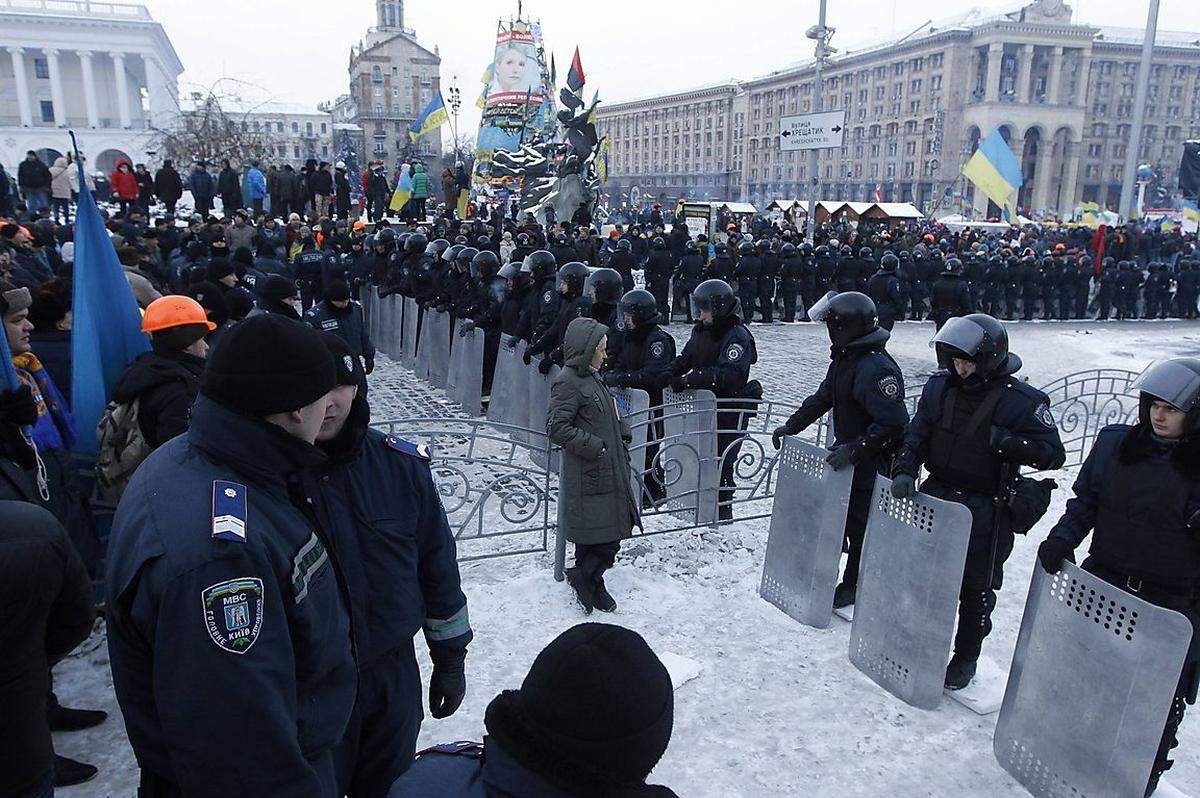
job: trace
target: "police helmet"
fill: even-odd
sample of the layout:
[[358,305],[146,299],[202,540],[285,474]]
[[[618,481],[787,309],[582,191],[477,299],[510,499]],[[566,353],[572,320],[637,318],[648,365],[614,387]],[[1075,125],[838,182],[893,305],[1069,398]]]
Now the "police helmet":
[[455,237],[454,242],[455,244],[466,245],[470,242],[466,235],[460,234]]
[[814,250],[816,258],[821,259],[827,259],[831,257],[831,251],[828,245],[820,245]]
[[714,322],[732,315],[740,315],[740,305],[730,286],[722,279],[710,279],[703,282],[693,290],[690,300],[693,318],[700,318],[701,311],[710,311]]
[[657,249],[666,249],[666,243],[664,239],[660,236],[656,236],[652,241],[652,248]]
[[621,275],[612,268],[600,268],[595,270],[586,278],[584,293],[592,298],[592,302],[613,304],[617,303],[621,297],[623,289],[623,283]]
[[429,242],[426,236],[421,233],[412,233],[409,237],[406,242],[405,248],[407,252],[412,253],[423,251]]
[[851,257],[853,254],[853,250],[852,246],[848,244],[845,244],[841,247],[840,252],[841,256],[846,257]]
[[516,242],[518,247],[527,247],[531,245],[531,241],[529,235],[525,233],[520,233],[517,237]]
[[658,323],[662,320],[657,307],[657,301],[651,293],[643,289],[636,289],[626,293],[621,297],[619,305],[619,313],[624,317],[628,317],[628,325],[631,321],[633,329]]
[[436,242],[429,242],[426,246],[424,252],[425,255],[432,255],[436,260],[440,254],[436,246]]
[[798,253],[797,247],[793,244],[789,242],[782,245],[780,252],[782,257],[787,258],[796,256]]
[[826,324],[830,342],[834,348],[840,349],[861,338],[879,329],[876,305],[870,297],[860,292],[852,291],[839,293],[830,291],[809,310],[809,316],[811,320]]
[[628,252],[632,250],[632,243],[629,239],[623,238],[618,241],[617,246],[617,250]]
[[956,257],[951,257],[945,260],[942,273],[945,275],[962,275],[963,266],[962,262]]
[[445,250],[449,248],[450,242],[444,238],[439,238],[432,241],[431,243],[434,247],[438,255],[440,255],[445,252]]
[[473,247],[466,246],[461,248],[455,256],[454,261],[457,266],[463,271],[468,271],[472,260],[478,255],[480,251]]
[[753,242],[749,240],[743,240],[738,246],[738,252],[743,255],[747,254],[751,254],[755,252],[755,246]]
[[807,257],[812,255],[814,250],[812,244],[808,242],[802,242],[799,246],[800,254]]
[[390,248],[396,241],[396,234],[393,229],[386,227],[375,233],[374,239],[375,245]]
[[871,259],[875,256],[872,248],[866,246],[862,246],[859,251],[859,257],[862,259]]
[[554,274],[557,267],[557,262],[553,254],[546,250],[537,250],[526,256],[526,262],[529,266],[528,270],[536,280],[543,280]]
[[1150,408],[1155,400],[1166,402],[1177,410],[1187,413],[1186,434],[1195,433],[1200,426],[1200,407],[1197,402],[1200,392],[1200,358],[1175,358],[1154,363],[1132,382],[1130,387],[1139,391],[1139,422],[1150,427]]
[[444,251],[441,256],[442,261],[453,262],[456,258],[458,254],[465,246],[461,244],[453,244]]
[[880,261],[881,270],[885,272],[895,272],[899,265],[899,259],[895,254],[888,252],[883,255]]
[[727,245],[723,242],[719,242],[714,245],[714,252],[716,256],[723,256],[727,255],[728,249]]
[[513,279],[518,279],[521,272],[522,263],[516,261],[512,261],[501,266],[498,272],[498,276],[506,280]]
[[472,258],[470,264],[470,271],[473,278],[480,279],[489,279],[497,274],[500,267],[499,258],[492,250],[479,250]]
[[760,254],[768,252],[770,247],[770,243],[765,239],[761,239],[756,242],[756,246],[757,250]]
[[976,364],[975,381],[985,381],[995,376],[1015,373],[1020,367],[1022,361],[1014,354],[1010,354],[1007,331],[1001,323],[992,316],[980,312],[949,319],[929,343],[935,349],[939,366],[953,372],[953,358],[969,360]]
[[475,246],[480,250],[489,249],[492,245],[492,241],[487,235],[481,235],[476,238],[476,242]]
[[901,262],[906,262],[910,261],[911,257],[911,253],[907,250],[902,249],[898,254],[898,260]]
[[557,287],[566,286],[570,294],[577,296],[582,294],[589,271],[588,267],[581,262],[571,261],[559,268],[557,274]]

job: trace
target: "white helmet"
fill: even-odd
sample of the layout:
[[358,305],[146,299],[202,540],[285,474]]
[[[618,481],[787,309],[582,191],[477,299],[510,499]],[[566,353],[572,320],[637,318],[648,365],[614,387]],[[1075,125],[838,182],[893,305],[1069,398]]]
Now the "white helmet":
[[336,162],[335,167],[337,169],[345,169],[346,165],[344,161],[340,160]]

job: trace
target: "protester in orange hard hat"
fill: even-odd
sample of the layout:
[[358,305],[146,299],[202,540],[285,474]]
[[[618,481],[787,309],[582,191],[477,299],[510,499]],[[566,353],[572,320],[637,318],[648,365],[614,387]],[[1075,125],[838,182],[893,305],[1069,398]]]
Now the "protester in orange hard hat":
[[141,329],[151,336],[152,350],[142,354],[128,366],[116,383],[112,397],[114,405],[137,405],[137,427],[151,450],[187,430],[192,406],[199,389],[199,380],[209,348],[204,337],[217,326],[208,320],[206,312],[196,300],[182,295],[168,295],[154,301],[146,308]]

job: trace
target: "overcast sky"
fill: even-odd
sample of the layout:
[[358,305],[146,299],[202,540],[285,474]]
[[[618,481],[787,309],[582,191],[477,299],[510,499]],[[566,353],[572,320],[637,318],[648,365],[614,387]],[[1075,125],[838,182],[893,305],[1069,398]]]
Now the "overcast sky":
[[[817,0],[692,0],[688,2],[656,2],[652,0],[601,0],[597,2],[525,0],[525,16],[541,21],[548,50],[555,54],[561,86],[576,44],[588,79],[586,96],[599,89],[601,100],[612,102],[738,78],[750,78],[812,56],[812,45],[802,34],[817,18]],[[314,105],[348,91],[348,50],[375,21],[375,0],[141,0],[167,31],[186,69],[181,83],[207,85],[222,77],[236,78],[264,88],[271,99]],[[481,74],[491,60],[497,19],[516,15],[517,1],[451,0],[413,0],[406,4],[405,26],[415,29],[422,46],[440,48],[442,87],[449,87],[456,76],[464,98],[460,121],[463,132],[473,131],[479,122],[474,100],[479,95]],[[910,0],[832,0],[827,24],[838,29],[832,43],[843,50],[905,35],[936,14],[939,20],[976,6],[1000,13],[1020,3],[986,0],[954,4],[914,2]],[[1099,25],[1144,26],[1148,0],[1074,0],[1075,20]],[[1194,0],[1161,0],[1159,30],[1200,30]]]

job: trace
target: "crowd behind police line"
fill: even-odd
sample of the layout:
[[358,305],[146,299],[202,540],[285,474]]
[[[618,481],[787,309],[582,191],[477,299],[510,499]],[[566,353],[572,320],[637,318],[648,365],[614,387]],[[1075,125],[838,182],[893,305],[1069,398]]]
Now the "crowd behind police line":
[[[570,583],[585,611],[616,607],[602,580],[640,508],[613,464],[627,462],[627,435],[609,406],[599,416],[578,399],[590,379],[655,393],[699,387],[751,405],[762,393],[749,371],[758,356],[745,308],[763,298],[762,264],[785,240],[736,240],[736,255],[674,233],[685,252],[677,262],[668,244],[630,229],[602,239],[581,218],[565,225],[492,217],[461,222],[450,209],[424,224],[365,226],[326,219],[193,218],[183,230],[160,218],[149,224],[133,206],[107,223],[154,347],[128,368],[106,420],[113,431],[111,483],[139,498],[122,504],[108,546],[108,616],[114,678],[147,795],[200,793],[216,784],[200,754],[219,737],[194,722],[199,705],[228,707],[237,691],[254,690],[254,706],[277,690],[298,689],[326,707],[318,712],[286,702],[248,720],[271,778],[294,789],[375,794],[412,760],[406,746],[371,746],[378,737],[414,741],[421,697],[410,649],[392,643],[423,625],[432,651],[451,640],[429,687],[432,712],[453,712],[465,689],[463,663],[470,636],[449,534],[419,448],[366,431],[365,377],[374,356],[354,294],[401,292],[485,332],[492,342],[525,340],[543,367],[562,365],[547,427],[557,442],[578,441],[580,507],[624,500],[631,511],[624,522],[566,529],[577,550]],[[4,228],[23,252],[0,286],[8,339],[23,387],[5,396],[6,476],[13,498],[48,508],[36,546],[57,546],[56,585],[31,618],[36,626],[59,606],[75,607],[64,634],[20,663],[37,756],[23,758],[29,794],[45,794],[63,763],[48,754],[47,669],[87,628],[78,553],[94,571],[98,544],[87,501],[63,462],[77,434],[59,383],[69,387],[70,234],[44,216],[11,220]],[[587,794],[582,784],[553,767],[587,752],[559,750],[578,732],[571,712],[534,720],[543,702],[515,696],[487,727],[497,754],[470,748],[443,750],[413,774],[496,769],[495,779],[545,777],[566,795]],[[612,736],[655,728],[647,767],[620,773],[625,788],[637,790],[669,739],[669,685],[614,722]],[[674,281],[689,298],[684,312],[697,323],[682,353],[661,327],[673,311],[662,291]],[[392,509],[363,487],[395,468],[413,485]],[[433,542],[372,563],[372,534],[410,541],[425,533]],[[740,445],[747,414],[730,409],[718,414],[722,452]],[[152,688],[148,680],[160,655],[181,678],[201,667],[184,689]],[[402,571],[422,594],[380,596],[369,587]],[[571,694],[608,689],[591,679],[612,665],[585,643],[590,670]],[[728,520],[735,452],[721,481],[723,519]],[[552,669],[526,681],[532,696],[562,674]],[[662,498],[651,453],[647,452],[649,502]],[[838,466],[856,465],[856,442],[833,453]],[[860,285],[836,269],[831,276],[844,295]],[[162,482],[195,486],[194,492],[159,494]],[[647,290],[630,290],[637,265],[644,267]],[[317,339],[297,322],[303,311],[311,326],[332,334]],[[590,437],[607,422],[612,432],[597,448]],[[989,615],[996,586],[983,588],[983,613]],[[424,518],[418,529],[396,527],[396,518]],[[13,430],[31,425],[36,451]],[[426,595],[430,582],[443,584],[450,598]],[[441,569],[441,579],[411,574],[425,567]],[[887,378],[883,373],[874,387],[889,399]],[[294,684],[269,675],[290,667]],[[157,640],[156,625],[169,618],[171,628]],[[211,721],[228,726],[231,717],[215,711]],[[601,745],[590,754],[609,756],[617,748]],[[245,771],[227,770],[245,789]],[[187,614],[199,593],[204,611]],[[257,645],[264,661],[245,657]],[[325,644],[312,650],[317,627]],[[944,318],[969,314],[966,304]],[[597,455],[612,467],[597,471]]]

